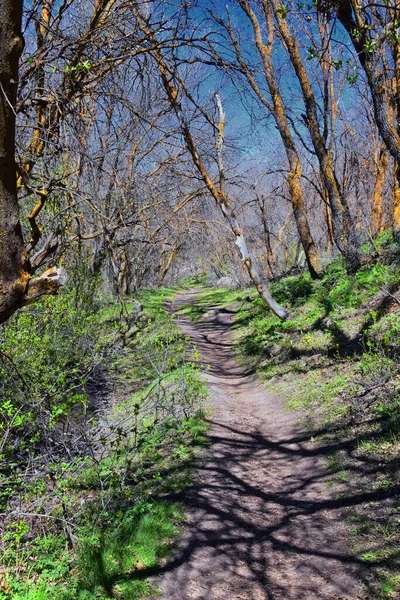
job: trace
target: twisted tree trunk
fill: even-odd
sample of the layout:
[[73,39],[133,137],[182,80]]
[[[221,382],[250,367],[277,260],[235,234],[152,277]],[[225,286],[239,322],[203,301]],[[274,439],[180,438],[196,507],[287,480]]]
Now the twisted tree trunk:
[[4,322],[19,308],[34,301],[44,294],[54,293],[63,282],[61,270],[53,268],[34,281],[30,282],[31,266],[25,249],[19,216],[15,156],[15,136],[16,118],[15,107],[17,94],[19,61],[24,45],[21,29],[22,13],[22,0],[1,0],[0,7],[0,323]]

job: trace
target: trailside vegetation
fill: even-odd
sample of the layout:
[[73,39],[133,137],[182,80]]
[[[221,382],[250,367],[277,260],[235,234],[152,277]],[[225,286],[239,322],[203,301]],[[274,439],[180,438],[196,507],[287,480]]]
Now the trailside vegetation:
[[193,459],[206,431],[204,416],[206,392],[186,343],[163,304],[172,299],[175,291],[170,289],[143,290],[134,301],[122,305],[101,301],[88,304],[85,290],[76,285],[63,293],[14,316],[2,331],[1,372],[2,397],[1,402],[0,502],[2,550],[0,598],[26,600],[111,598],[120,593],[126,598],[139,598],[151,591],[146,575],[168,551],[171,539],[179,532],[183,517],[179,504],[167,499],[184,489],[190,480]]

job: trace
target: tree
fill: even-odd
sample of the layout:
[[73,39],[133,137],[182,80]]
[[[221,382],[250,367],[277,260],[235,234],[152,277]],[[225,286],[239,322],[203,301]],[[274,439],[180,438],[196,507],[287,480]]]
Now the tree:
[[322,2],[318,9],[322,11],[333,12],[347,32],[366,76],[372,99],[376,124],[384,142],[389,152],[395,161],[395,186],[393,196],[393,228],[396,239],[400,242],[400,61],[399,6],[397,0],[388,0],[382,3],[350,0],[341,0],[337,2]]
[[357,238],[352,218],[347,201],[339,182],[332,156],[327,146],[326,137],[321,130],[320,121],[318,113],[318,103],[299,49],[298,37],[293,33],[287,20],[287,12],[283,11],[281,5],[278,0],[262,0],[263,4],[272,6],[275,16],[276,23],[285,48],[287,52],[300,85],[303,96],[305,108],[305,125],[307,126],[318,161],[331,208],[333,229],[335,242],[338,248],[348,261],[352,269],[357,269],[360,265],[360,258]]
[[[270,99],[267,98],[258,82],[253,69],[245,58],[238,38],[234,31],[229,12],[226,21],[214,14],[214,19],[228,34],[228,40],[233,46],[237,62],[235,69],[243,74],[254,93],[263,106],[274,118],[284,146],[289,166],[288,182],[290,197],[297,229],[311,275],[315,278],[319,277],[322,271],[320,259],[310,228],[302,186],[302,168],[300,159],[290,127],[286,109],[279,86],[273,59],[273,55],[275,43],[275,31],[272,12],[268,4],[263,4],[263,21],[257,14],[248,0],[238,0],[239,5],[250,22],[254,36],[255,53],[259,54],[261,61],[261,69],[268,87]],[[263,39],[263,27],[267,31],[266,40]],[[219,61],[223,64],[223,59],[219,56]]]
[[32,279],[33,265],[28,256],[24,242],[20,220],[17,193],[17,181],[15,155],[16,108],[19,61],[24,43],[21,30],[22,16],[22,0],[3,0],[0,6],[0,323],[6,321],[15,311],[23,306],[35,301],[43,295],[55,293],[63,282],[62,269],[52,268],[36,279]]
[[238,220],[226,190],[223,157],[224,130],[226,122],[225,115],[220,98],[216,95],[216,101],[219,117],[218,125],[214,126],[217,130],[217,140],[216,145],[219,176],[219,185],[215,184],[200,154],[181,103],[180,96],[179,82],[181,81],[172,61],[168,63],[160,48],[160,43],[149,20],[139,7],[135,7],[136,14],[140,28],[154,46],[151,52],[157,66],[169,102],[177,118],[186,147],[196,168],[209,192],[215,201],[231,230],[243,264],[260,296],[263,300],[280,319],[285,320],[289,315],[287,311],[277,303],[271,295],[267,286],[259,274],[255,261],[248,249],[243,230]]

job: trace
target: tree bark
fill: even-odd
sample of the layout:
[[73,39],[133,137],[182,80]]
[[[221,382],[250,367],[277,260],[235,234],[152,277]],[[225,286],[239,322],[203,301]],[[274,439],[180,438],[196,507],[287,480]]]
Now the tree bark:
[[393,210],[392,214],[393,234],[397,242],[400,242],[400,164],[396,163],[395,167],[394,180],[392,194]]
[[385,182],[390,161],[389,160],[389,154],[384,144],[383,147],[377,149],[377,155],[375,176],[373,194],[372,221],[371,226],[373,235],[380,233],[384,230],[385,223],[384,222],[383,199],[383,194]]
[[325,198],[324,203],[324,210],[325,220],[327,228],[327,237],[326,252],[329,253],[331,252],[334,242],[334,236],[332,218],[330,206],[329,199],[326,189],[324,189],[324,194]]
[[172,246],[172,247],[169,253],[166,261],[164,261],[164,256],[167,252],[165,249],[163,252],[161,262],[161,272],[159,281],[159,285],[162,286],[169,271],[175,259],[177,254],[180,247],[176,241]]
[[20,307],[35,301],[42,295],[54,293],[65,280],[61,269],[51,269],[35,280],[29,281],[32,269],[25,250],[19,215],[15,155],[15,138],[16,118],[15,107],[17,94],[19,61],[24,43],[21,31],[22,11],[22,0],[2,0],[0,4],[0,323],[4,322]]
[[274,279],[274,266],[276,259],[274,251],[272,247],[271,240],[271,236],[270,229],[267,216],[264,197],[262,197],[259,203],[264,234],[264,238],[266,250],[266,263],[267,265],[266,270],[268,279]]
[[[372,38],[368,24],[362,22],[359,5],[353,0],[342,0],[338,2],[332,3],[338,19],[346,30],[356,51],[367,78],[372,98],[376,123],[383,140],[388,150],[397,163],[400,163],[400,135],[397,123],[391,117],[391,110],[387,95],[387,77],[379,67],[378,57],[375,50],[368,52],[368,42],[376,42],[377,40]],[[400,46],[398,42],[394,54],[396,76],[399,76],[400,68]]]
[[19,213],[17,197],[15,154],[15,130],[16,120],[15,109],[18,80],[18,66],[24,43],[21,31],[22,11],[22,0],[2,0],[0,7],[0,158],[0,322],[5,321],[23,301],[29,278],[23,239],[19,218]]

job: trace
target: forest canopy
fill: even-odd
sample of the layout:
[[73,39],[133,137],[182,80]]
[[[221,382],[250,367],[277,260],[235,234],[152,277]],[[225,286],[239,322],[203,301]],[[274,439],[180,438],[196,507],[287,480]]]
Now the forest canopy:
[[1,234],[1,320],[5,322],[16,309],[58,290],[78,253],[92,276],[100,273],[110,287],[122,294],[203,266],[217,276],[228,272],[252,282],[271,309],[284,319],[288,313],[271,298],[265,281],[305,263],[314,279],[320,277],[329,257],[339,253],[354,272],[367,260],[363,249],[377,234],[391,230],[396,243],[399,226],[399,25],[397,4],[389,0],[379,4],[343,2],[281,3],[277,0],[235,0],[222,4],[211,0],[150,2],[55,0],[6,2],[1,5],[1,180],[0,184]]

